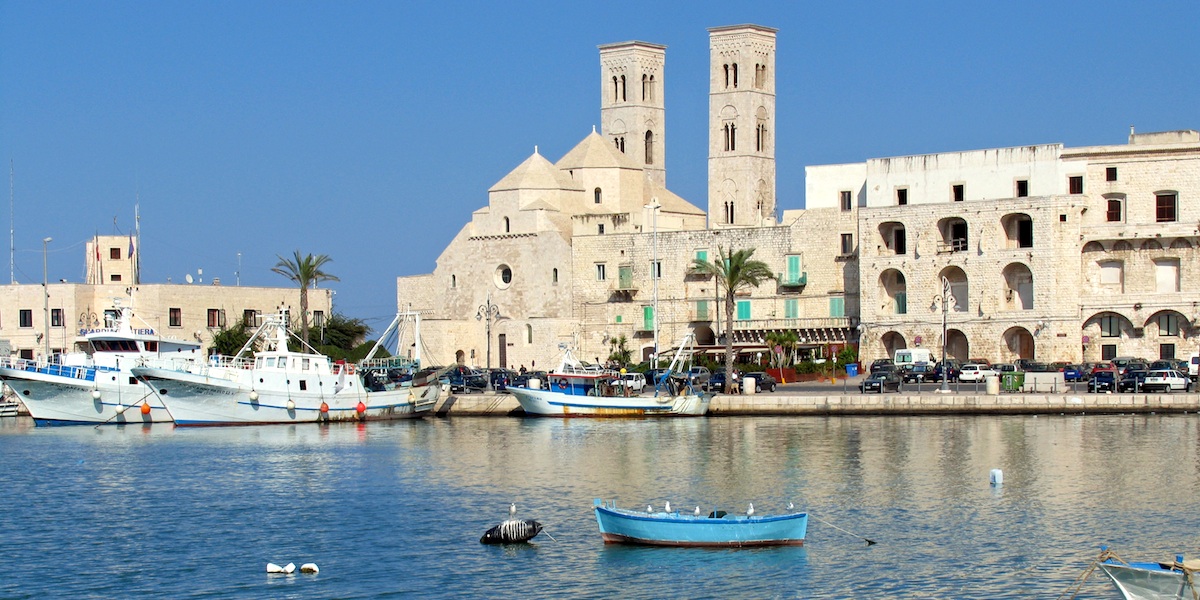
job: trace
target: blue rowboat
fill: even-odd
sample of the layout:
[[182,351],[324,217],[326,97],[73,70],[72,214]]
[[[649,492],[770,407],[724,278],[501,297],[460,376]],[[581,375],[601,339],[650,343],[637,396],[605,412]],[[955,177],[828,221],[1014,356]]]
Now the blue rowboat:
[[617,508],[614,501],[606,502],[596,498],[594,508],[602,539],[607,543],[623,543],[670,546],[735,547],[782,545],[803,545],[806,533],[808,515],[802,512],[770,516],[733,515],[715,511],[706,515],[685,514],[678,512],[645,512]]

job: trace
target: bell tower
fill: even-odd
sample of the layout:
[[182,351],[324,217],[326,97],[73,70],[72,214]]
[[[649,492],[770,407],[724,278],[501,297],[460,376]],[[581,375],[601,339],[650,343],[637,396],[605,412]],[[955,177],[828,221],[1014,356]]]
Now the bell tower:
[[641,165],[652,180],[665,187],[665,131],[664,76],[665,46],[638,41],[630,41],[599,46],[601,73],[601,133],[616,149],[631,157],[636,164]]
[[775,124],[775,79],[776,29],[750,24],[710,28],[710,125],[708,207],[710,228],[777,224],[774,138]]

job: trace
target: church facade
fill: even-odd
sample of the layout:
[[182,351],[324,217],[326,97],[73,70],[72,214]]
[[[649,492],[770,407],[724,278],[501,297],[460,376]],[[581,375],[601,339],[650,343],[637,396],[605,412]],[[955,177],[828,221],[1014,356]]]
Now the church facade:
[[[397,278],[398,308],[421,311],[424,352],[433,362],[547,369],[567,346],[585,360],[603,360],[621,338],[639,361],[670,348],[690,332],[701,346],[716,347],[730,335],[741,353],[762,356],[768,332],[795,331],[805,353],[826,357],[847,344],[859,344],[862,360],[884,357],[903,347],[929,347],[958,359],[1095,361],[1111,356],[1184,357],[1197,350],[1193,337],[1200,332],[1200,270],[1194,253],[1200,239],[1194,200],[1200,192],[1200,136],[1195,130],[1130,135],[1128,145],[1069,148],[1056,144],[874,159],[862,163],[806,167],[806,209],[778,212],[775,179],[775,30],[753,24],[710,28],[710,83],[708,197],[699,202],[681,198],[666,188],[665,46],[636,41],[599,46],[601,131],[593,131],[556,162],[535,152],[488,190],[488,200],[444,250],[433,273]],[[693,258],[711,260],[726,249],[752,248],[778,277],[738,297],[731,332],[714,281],[691,270]]]

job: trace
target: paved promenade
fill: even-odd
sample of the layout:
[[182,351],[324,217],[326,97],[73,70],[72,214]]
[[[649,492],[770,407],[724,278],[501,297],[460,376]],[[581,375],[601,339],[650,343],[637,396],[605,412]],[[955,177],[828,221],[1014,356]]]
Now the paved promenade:
[[[912,393],[860,394],[856,390],[843,393],[837,390],[797,390],[782,387],[774,393],[742,395],[716,395],[710,406],[709,416],[762,415],[911,415],[934,414],[1079,414],[1169,412],[1200,412],[1200,393],[1153,394],[1067,393],[1057,394],[1035,393],[1004,393],[996,395],[968,392],[940,394],[933,388]],[[490,393],[442,396],[434,412],[440,416],[506,416],[523,414],[517,401],[509,393]]]

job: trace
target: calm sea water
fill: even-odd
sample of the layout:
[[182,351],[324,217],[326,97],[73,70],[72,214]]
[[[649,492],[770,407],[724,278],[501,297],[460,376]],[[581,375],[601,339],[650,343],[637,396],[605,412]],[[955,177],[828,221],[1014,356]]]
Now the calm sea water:
[[[1200,417],[1193,415],[1045,417],[727,418],[634,421],[463,418],[387,423],[188,429],[167,426],[36,428],[26,419],[0,421],[0,500],[1,597],[183,598],[576,597],[637,598],[1055,598],[1082,572],[1106,542],[1127,559],[1168,559],[1181,550],[1195,557],[1200,545]],[[806,547],[724,550],[605,546],[590,510],[593,497],[616,498],[619,505],[742,510],[752,501],[759,515],[778,511],[790,501],[812,513]],[[478,544],[482,532],[506,518],[509,502],[517,502],[520,516],[540,520],[557,542],[541,535],[530,545],[499,547]],[[318,563],[320,575],[266,575],[265,563]],[[1084,589],[1081,598],[1117,598],[1099,574]],[[1004,470],[1003,487],[988,485],[992,468]]]

